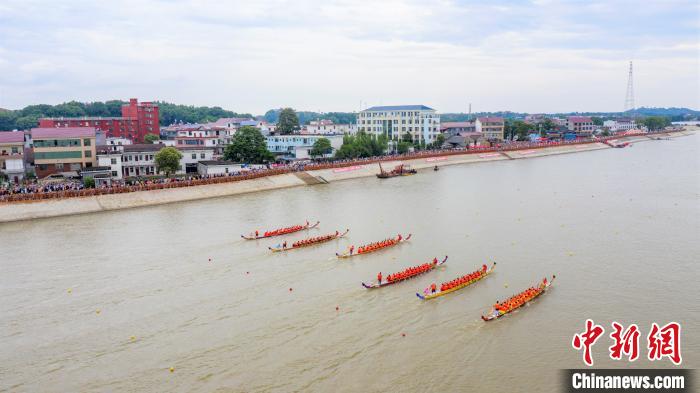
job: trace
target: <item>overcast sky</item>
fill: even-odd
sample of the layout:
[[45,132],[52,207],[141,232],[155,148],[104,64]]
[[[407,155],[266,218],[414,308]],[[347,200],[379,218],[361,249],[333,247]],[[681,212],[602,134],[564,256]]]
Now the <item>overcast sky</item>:
[[239,1],[87,1],[65,0],[56,1],[0,0],[0,107],[16,109],[29,104],[118,99],[162,100],[182,104],[220,106],[234,111],[261,114],[271,108],[290,106],[298,110],[331,111],[355,111],[365,106],[396,104],[426,104],[442,112],[466,112],[470,101],[474,111],[507,110],[533,112],[583,111],[621,111],[624,105],[629,60],[633,60],[636,106],[671,106],[700,108],[700,7],[698,1],[657,1],[496,2],[486,1],[273,1],[261,0]]

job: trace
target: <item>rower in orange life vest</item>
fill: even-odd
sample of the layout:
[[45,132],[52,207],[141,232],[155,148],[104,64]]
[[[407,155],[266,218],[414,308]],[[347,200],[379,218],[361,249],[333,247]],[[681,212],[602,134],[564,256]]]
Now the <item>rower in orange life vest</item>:
[[382,281],[382,274],[380,271],[377,276],[378,283],[381,285]]
[[258,237],[259,236],[259,232],[257,229],[255,232],[255,237]]
[[484,264],[482,266],[482,272],[486,272],[487,270],[487,266],[488,265]]

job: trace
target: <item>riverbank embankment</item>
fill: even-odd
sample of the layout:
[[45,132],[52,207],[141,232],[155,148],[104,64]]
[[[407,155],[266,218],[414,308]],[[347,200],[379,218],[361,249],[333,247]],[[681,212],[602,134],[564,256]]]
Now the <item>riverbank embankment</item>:
[[[235,182],[124,193],[35,201],[23,203],[12,203],[0,204],[0,222],[8,222],[97,212],[148,206],[227,196],[299,186],[333,182],[357,178],[374,176],[378,171],[378,164],[370,163],[343,167],[277,175]],[[509,151],[474,153],[382,162],[382,166],[388,169],[400,164],[407,164],[418,170],[439,166],[531,158],[612,148],[604,143],[586,143]],[[652,140],[651,136],[618,137],[617,141],[633,143]],[[670,138],[690,135],[693,131],[682,131],[654,135],[653,138]]]

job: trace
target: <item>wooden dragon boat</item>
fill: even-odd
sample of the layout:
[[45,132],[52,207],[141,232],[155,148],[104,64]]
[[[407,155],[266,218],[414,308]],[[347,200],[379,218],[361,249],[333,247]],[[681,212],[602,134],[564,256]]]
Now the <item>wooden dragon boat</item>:
[[365,251],[359,251],[361,249],[366,249],[380,242],[377,242],[366,245],[361,246],[357,248],[358,251],[355,251],[354,247],[352,247],[347,251],[343,253],[336,253],[337,258],[348,258],[360,255],[363,255],[378,251],[383,250],[387,248],[392,247],[409,240],[412,235],[410,234],[404,238],[400,235],[393,239],[394,241],[393,243],[380,247],[375,248]]
[[446,263],[448,256],[446,256],[442,261],[435,263],[425,271],[414,274],[400,279],[389,281],[384,280],[381,284],[377,283],[372,283],[368,284],[362,281],[362,286],[367,289],[374,289],[383,287],[391,285],[408,280],[429,272]]
[[305,239],[295,242],[289,247],[287,247],[287,243],[286,241],[280,244],[278,244],[272,247],[267,247],[273,252],[278,252],[287,251],[291,250],[315,245],[327,242],[336,239],[343,237],[350,231],[347,228],[346,231],[341,233],[338,230],[334,233],[322,236],[311,238]]
[[541,282],[535,294],[525,301],[516,306],[509,309],[507,311],[497,310],[494,307],[489,314],[485,316],[483,315],[480,317],[485,321],[490,321],[499,318],[512,312],[527,304],[538,297],[545,292],[551,286],[557,276],[553,275],[551,281],[547,282],[546,278]]
[[[276,229],[277,230],[267,231],[263,232],[263,235],[256,236],[255,231],[248,235],[241,235],[242,238],[248,240],[255,240],[273,237],[285,235],[293,233],[304,230],[311,229],[316,227],[321,223],[318,221],[312,225],[307,221],[305,225],[299,225]],[[269,233],[265,236],[264,233]]]
[[496,262],[493,262],[492,266],[479,276],[478,277],[446,290],[424,295],[417,293],[416,294],[417,297],[423,300],[429,300],[440,297],[464,288],[486,277],[492,273],[496,266]]

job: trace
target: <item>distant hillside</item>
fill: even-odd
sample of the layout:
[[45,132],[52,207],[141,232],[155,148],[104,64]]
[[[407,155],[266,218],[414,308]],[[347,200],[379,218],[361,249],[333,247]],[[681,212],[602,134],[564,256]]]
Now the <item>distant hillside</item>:
[[[310,121],[317,120],[331,120],[337,124],[344,124],[355,123],[356,117],[356,113],[344,112],[334,112],[322,113],[307,111],[299,111],[297,114],[301,125],[309,124]],[[266,112],[265,115],[258,117],[270,123],[277,123],[282,107],[278,109],[272,109]]]
[[[115,117],[121,116],[121,105],[129,102],[118,100],[111,100],[104,102],[96,102],[84,103],[72,101],[56,105],[41,104],[37,105],[31,105],[19,110],[12,110],[0,111],[0,130],[25,129],[36,127],[39,117],[75,117],[92,116]],[[218,107],[200,107],[180,105],[164,102],[157,102],[159,106],[160,118],[160,125],[164,126],[177,122],[193,123],[213,121],[222,117],[253,117],[249,114],[241,114]]]

